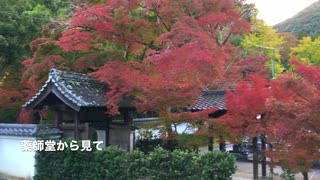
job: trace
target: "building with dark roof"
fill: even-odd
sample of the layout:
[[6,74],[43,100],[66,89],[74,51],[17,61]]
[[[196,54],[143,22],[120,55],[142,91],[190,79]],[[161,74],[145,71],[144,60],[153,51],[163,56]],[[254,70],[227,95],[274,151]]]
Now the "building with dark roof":
[[[48,109],[56,114],[54,122],[55,127],[62,130],[64,137],[72,137],[76,139],[80,139],[103,140],[106,145],[117,145],[126,149],[128,147],[130,137],[131,125],[148,123],[145,119],[141,120],[132,120],[130,117],[130,113],[136,109],[125,101],[119,104],[119,108],[121,113],[119,117],[108,117],[105,113],[107,109],[105,105],[107,101],[105,94],[108,90],[108,86],[87,75],[78,73],[61,71],[56,69],[52,69],[49,74],[48,79],[37,93],[22,106],[28,110],[37,109]],[[218,110],[208,116],[215,118],[221,116],[226,112],[224,103],[226,91],[204,91],[198,98],[196,103],[189,107],[189,110],[194,111],[199,111],[216,108]]]
[[0,136],[7,136],[26,137],[39,137],[46,136],[55,137],[59,138],[60,137],[62,133],[63,132],[58,129],[54,128],[53,129],[51,125],[47,125],[27,124],[12,124],[0,123]]
[[99,82],[92,77],[87,75],[78,73],[61,71],[53,68],[49,73],[48,79],[37,93],[22,106],[28,110],[37,109],[47,109],[55,113],[54,125],[63,131],[63,137],[72,137],[76,139],[80,139],[103,140],[108,145],[117,145],[126,149],[129,145],[130,133],[130,129],[129,122],[130,120],[129,113],[135,109],[127,103],[120,103],[121,120],[122,119],[121,123],[112,123],[112,118],[107,116],[105,113],[107,109],[105,105],[107,101],[105,94],[108,90],[108,85]]
[[[192,111],[200,111],[204,110],[213,109],[214,111],[210,114],[207,115],[211,118],[218,118],[224,115],[227,111],[225,105],[225,97],[226,91],[222,90],[209,90],[207,91],[203,91],[203,93],[198,97],[197,102],[188,108]],[[213,151],[213,140],[214,140],[213,136],[209,136],[208,139],[208,149],[209,151]],[[214,129],[212,125],[209,125],[208,128],[211,132]],[[219,143],[220,150],[221,150],[225,149],[223,148],[223,144]]]
[[198,97],[197,102],[189,107],[190,110],[195,111],[200,111],[215,108],[218,110],[225,110],[225,97],[226,91],[222,90],[209,90],[205,91]]
[[106,101],[105,94],[107,91],[107,85],[102,84],[98,82],[93,78],[85,74],[66,72],[55,69],[52,69],[49,74],[48,79],[42,87],[37,94],[36,94],[28,101],[22,106],[29,110],[32,109],[41,109],[45,106],[50,106],[62,103],[66,105],[70,108],[76,111],[87,108],[105,108]]

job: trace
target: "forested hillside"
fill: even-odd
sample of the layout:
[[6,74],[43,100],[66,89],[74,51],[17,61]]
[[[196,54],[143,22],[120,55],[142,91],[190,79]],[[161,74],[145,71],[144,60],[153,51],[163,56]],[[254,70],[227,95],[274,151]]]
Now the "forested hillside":
[[[3,104],[0,108],[0,122],[9,122],[16,121],[16,118],[21,108],[20,105],[23,101],[19,101],[18,98],[11,98],[11,95],[23,97],[23,93],[15,91],[21,87],[20,82],[23,69],[22,61],[31,57],[32,53],[30,49],[30,43],[37,38],[41,37],[41,33],[54,34],[57,30],[52,27],[62,24],[57,20],[69,17],[68,13],[72,12],[71,0],[57,0],[53,1],[43,0],[17,0],[13,1],[7,0],[1,0],[0,21],[0,78],[1,92],[6,91],[5,95],[0,98],[0,104]],[[49,27],[51,27],[49,32]]]
[[278,29],[279,32],[290,32],[297,36],[299,38],[300,38],[307,35],[314,36],[318,36],[316,35],[320,30],[320,10],[319,12],[320,6],[320,1],[318,1],[306,8],[302,11],[298,13],[298,14],[287,20],[274,26],[275,29]]

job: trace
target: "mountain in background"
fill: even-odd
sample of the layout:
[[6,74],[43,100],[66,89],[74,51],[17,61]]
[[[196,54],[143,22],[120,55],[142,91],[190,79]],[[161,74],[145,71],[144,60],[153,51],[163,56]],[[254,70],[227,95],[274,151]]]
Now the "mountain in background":
[[307,35],[314,36],[318,36],[320,32],[320,0],[316,2],[315,2],[291,18],[288,19],[280,23],[275,25],[274,28],[278,30],[278,32],[289,32],[293,34],[298,38],[300,38]]

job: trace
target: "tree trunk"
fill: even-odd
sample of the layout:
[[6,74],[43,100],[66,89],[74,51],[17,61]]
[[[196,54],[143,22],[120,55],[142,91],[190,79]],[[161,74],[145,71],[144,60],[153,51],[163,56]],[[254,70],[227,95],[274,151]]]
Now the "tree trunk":
[[208,151],[211,151],[212,153],[213,149],[213,141],[214,139],[212,135],[211,135],[213,130],[213,126],[211,125],[209,125],[208,132]]
[[219,150],[223,152],[227,151],[226,150],[226,144],[224,138],[221,136],[220,135],[219,142]]
[[258,161],[257,146],[257,137],[254,137],[252,141],[253,145],[253,178],[254,180],[258,180],[259,179],[258,176]]
[[304,180],[308,180],[308,172],[304,172],[302,173],[303,175]]
[[105,132],[105,147],[109,147],[110,145],[110,138],[109,140],[110,134],[110,124],[112,123],[112,119],[111,117],[107,117],[106,121]]
[[266,148],[266,144],[265,135],[263,134],[261,139],[262,143],[261,141],[262,145],[261,143],[262,149],[262,159],[261,164],[262,174],[262,178],[264,178],[265,179],[267,175],[266,160],[265,152]]
[[[270,167],[270,176],[272,180],[273,178],[274,172],[273,167]],[[273,144],[271,143],[269,145],[270,147],[269,151],[271,151],[272,153],[273,149]]]
[[76,140],[80,140],[81,136],[80,138],[80,134],[79,125],[80,125],[79,112],[75,111],[74,112],[74,137]]
[[208,138],[208,151],[211,151],[212,153],[213,149],[213,138],[214,137],[210,136]]

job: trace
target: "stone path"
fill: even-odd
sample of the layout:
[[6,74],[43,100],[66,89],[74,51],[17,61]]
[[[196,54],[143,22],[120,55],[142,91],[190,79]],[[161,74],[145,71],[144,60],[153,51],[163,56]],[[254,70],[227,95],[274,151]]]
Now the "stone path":
[[[253,167],[252,162],[238,162],[236,163],[237,167],[237,170],[232,179],[235,180],[249,180],[253,179]],[[311,173],[310,171],[309,174],[309,180],[320,180],[320,169],[312,169]],[[303,180],[303,177],[301,173],[299,173],[295,175],[295,180]],[[274,173],[281,174],[282,174],[282,170],[280,167],[276,167],[275,169],[274,167]],[[259,163],[259,177],[261,177],[261,166]],[[275,180],[280,180],[280,178],[275,176],[274,179]],[[267,168],[267,175],[269,175],[269,168]]]

